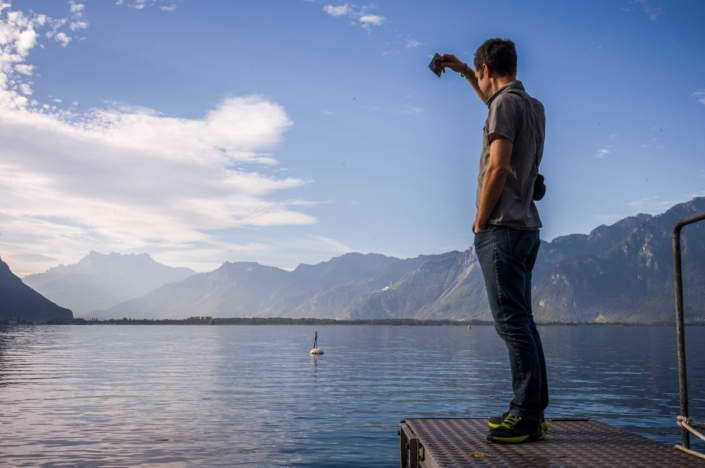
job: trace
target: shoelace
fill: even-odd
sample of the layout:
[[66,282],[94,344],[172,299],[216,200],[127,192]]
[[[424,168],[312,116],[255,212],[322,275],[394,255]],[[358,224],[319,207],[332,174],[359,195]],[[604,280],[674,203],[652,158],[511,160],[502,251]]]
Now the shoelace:
[[511,429],[512,427],[520,422],[522,418],[518,416],[514,415],[508,415],[504,420],[500,425],[500,426],[505,428],[507,429]]

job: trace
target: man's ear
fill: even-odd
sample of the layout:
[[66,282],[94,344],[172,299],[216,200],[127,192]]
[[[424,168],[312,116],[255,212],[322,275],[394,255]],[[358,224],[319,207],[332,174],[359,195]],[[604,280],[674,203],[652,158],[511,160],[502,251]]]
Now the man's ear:
[[486,78],[491,78],[492,76],[491,70],[486,63],[483,63],[482,66],[483,72]]

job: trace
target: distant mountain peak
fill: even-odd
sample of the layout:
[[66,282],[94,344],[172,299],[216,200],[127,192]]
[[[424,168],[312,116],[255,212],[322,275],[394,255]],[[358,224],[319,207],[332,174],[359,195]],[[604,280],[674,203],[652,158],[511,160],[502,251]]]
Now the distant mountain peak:
[[187,268],[174,268],[157,262],[148,253],[134,254],[123,254],[116,252],[105,254],[92,250],[75,264],[56,266],[44,272],[25,276],[23,282],[56,303],[68,307],[80,315],[96,310],[109,308],[118,303],[146,294],[167,283],[180,281],[194,274],[194,271]]

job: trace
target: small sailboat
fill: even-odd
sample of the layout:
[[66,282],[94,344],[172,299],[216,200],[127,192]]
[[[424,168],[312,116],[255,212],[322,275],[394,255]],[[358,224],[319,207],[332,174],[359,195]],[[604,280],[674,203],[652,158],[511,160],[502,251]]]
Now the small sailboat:
[[310,352],[311,355],[320,355],[324,354],[324,351],[321,349],[317,347],[317,332],[316,330],[314,341],[313,348]]

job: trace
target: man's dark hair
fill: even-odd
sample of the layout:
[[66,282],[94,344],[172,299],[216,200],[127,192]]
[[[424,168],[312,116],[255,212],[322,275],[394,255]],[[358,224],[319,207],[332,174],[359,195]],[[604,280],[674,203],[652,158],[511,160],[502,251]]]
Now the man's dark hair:
[[515,45],[511,40],[505,39],[494,38],[485,41],[477,50],[474,56],[474,66],[475,70],[481,70],[482,64],[487,64],[488,68],[500,76],[515,76],[517,71],[517,55]]

